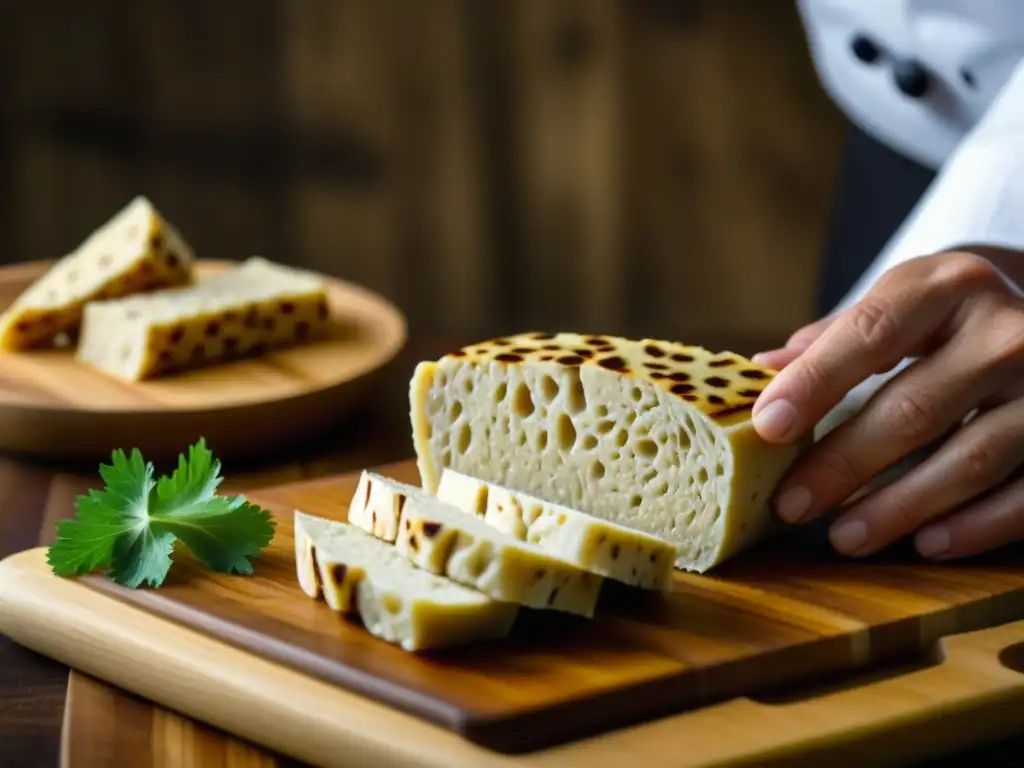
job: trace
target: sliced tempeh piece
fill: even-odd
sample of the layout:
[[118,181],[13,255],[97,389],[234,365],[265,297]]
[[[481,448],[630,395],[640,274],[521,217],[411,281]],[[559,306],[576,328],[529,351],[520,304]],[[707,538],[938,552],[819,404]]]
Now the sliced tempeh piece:
[[397,486],[383,481],[383,476],[364,470],[361,474],[359,482],[350,504],[348,512],[349,522],[387,542],[394,543],[397,537],[402,510],[406,501],[406,497]]
[[475,513],[484,506],[483,518],[486,523],[517,538],[537,545],[552,554],[589,571],[629,585],[651,590],[667,590],[671,584],[674,562],[678,553],[676,546],[656,537],[494,483],[490,483],[449,469],[444,469],[436,496],[466,511]]
[[253,257],[239,266],[209,278],[192,287],[90,304],[86,307],[77,358],[108,373],[133,381],[246,355],[258,355],[267,350],[311,339],[324,332],[331,322],[325,282],[316,275]]
[[[360,499],[395,499],[382,505],[378,511],[386,513],[397,508],[401,509],[395,542],[396,550],[422,568],[478,590],[497,600],[513,602],[532,608],[557,610],[589,617],[593,616],[603,579],[545,551],[538,546],[521,541],[419,488],[369,472],[364,472],[350,508],[349,521],[370,532],[387,528],[359,509]],[[384,486],[391,492],[389,497],[374,486]]]
[[116,298],[157,289],[188,284],[192,278],[193,251],[174,228],[165,220],[145,197],[136,198],[95,231],[74,251],[60,259],[19,297],[0,318],[0,349],[21,350],[52,345],[58,336],[77,332],[86,302],[107,298]]
[[341,613],[358,616],[371,634],[410,651],[442,648],[507,636],[519,611],[517,604],[495,601],[481,593],[419,568],[397,552],[395,548],[349,524],[316,517],[296,511],[294,517],[295,552],[298,579],[303,592],[315,599],[322,596],[332,609]]
[[435,494],[445,468],[564,504],[569,507],[664,539],[680,547],[676,567],[703,572],[747,547],[776,527],[770,501],[774,488],[806,444],[778,445],[762,440],[751,423],[751,405],[775,373],[733,353],[717,353],[669,342],[571,334],[530,333],[479,343],[417,367],[409,386],[415,451],[424,488]]

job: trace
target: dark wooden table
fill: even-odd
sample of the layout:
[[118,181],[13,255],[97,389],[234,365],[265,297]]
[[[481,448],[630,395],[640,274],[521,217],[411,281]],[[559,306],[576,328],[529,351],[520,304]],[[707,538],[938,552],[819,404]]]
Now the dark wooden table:
[[[224,465],[225,488],[251,489],[355,470],[411,456],[406,386],[415,361],[436,357],[462,342],[451,339],[413,339],[385,376],[371,399],[339,429],[335,437],[290,453],[243,466]],[[46,766],[59,765],[61,727],[68,676],[68,668],[23,648],[0,636],[0,764],[5,768]],[[71,514],[73,497],[96,482],[95,467],[70,467],[0,456],[0,556],[50,542],[56,521]],[[1024,734],[1014,739],[928,764],[931,768],[964,765],[968,760],[983,761],[988,766],[1019,766],[1024,764]],[[774,340],[741,340],[717,339],[703,341],[706,346],[747,354],[769,347]]]

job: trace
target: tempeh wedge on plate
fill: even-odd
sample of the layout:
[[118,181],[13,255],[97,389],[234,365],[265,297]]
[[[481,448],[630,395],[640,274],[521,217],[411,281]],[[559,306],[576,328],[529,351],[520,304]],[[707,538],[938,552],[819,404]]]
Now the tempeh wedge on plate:
[[236,267],[206,279],[191,287],[91,304],[86,307],[77,358],[105,372],[132,381],[147,379],[171,372],[243,356],[255,356],[269,350],[309,340],[323,333],[331,322],[325,282],[316,275],[254,257]]
[[95,231],[74,251],[59,260],[20,296],[0,318],[0,349],[15,351],[52,345],[60,334],[75,335],[81,322],[84,308],[89,301],[120,297],[187,284],[192,280],[193,251],[174,227],[167,222],[145,197],[136,198]]
[[670,585],[678,547],[659,538],[493,483],[489,483],[449,469],[444,469],[436,496],[466,511],[482,516],[486,523],[518,539],[527,541],[586,570],[628,585],[654,590],[666,590]]
[[365,470],[350,505],[349,522],[379,537],[393,531],[396,550],[420,567],[482,592],[497,600],[512,602],[532,608],[556,610],[589,617],[593,617],[603,579],[545,551],[536,545],[521,541],[421,489]]
[[749,546],[776,527],[770,500],[775,487],[806,444],[782,445],[767,443],[756,433],[751,420],[751,406],[775,373],[733,353],[719,353],[669,342],[571,334],[530,333],[478,343],[417,367],[410,383],[410,402],[415,451],[424,488],[435,494],[445,468],[539,497],[663,539],[679,547],[676,567],[703,572]]
[[517,604],[495,601],[481,593],[419,568],[397,552],[394,547],[347,523],[328,520],[296,511],[294,517],[295,552],[298,581],[304,592],[314,599],[322,596],[333,611],[358,617],[372,635],[411,651],[444,648],[507,636],[519,611]]

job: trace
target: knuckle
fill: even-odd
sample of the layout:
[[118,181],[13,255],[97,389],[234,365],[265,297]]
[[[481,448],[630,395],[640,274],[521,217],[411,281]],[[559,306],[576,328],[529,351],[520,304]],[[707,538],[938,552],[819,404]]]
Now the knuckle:
[[992,285],[1003,282],[999,272],[991,262],[976,254],[964,252],[956,252],[938,261],[932,275],[932,282],[944,288],[956,290],[961,290],[966,287],[978,285]]
[[890,500],[886,509],[886,527],[892,531],[895,536],[904,534],[916,529],[927,516],[921,499],[915,495],[900,493]]
[[818,460],[822,468],[836,479],[845,487],[857,485],[862,481],[861,471],[858,463],[845,451],[841,448],[827,445],[820,445]]
[[870,348],[883,348],[889,344],[898,330],[898,324],[894,318],[891,303],[878,297],[867,297],[852,309],[848,327],[856,342],[862,346]]
[[985,488],[999,476],[1002,462],[1002,450],[997,440],[990,438],[975,438],[965,444],[962,449],[959,464],[959,471],[962,477],[972,488],[980,487]]
[[1024,314],[1018,308],[1008,308],[997,312],[985,323],[988,327],[987,338],[983,343],[988,364],[995,367],[1024,362]]
[[800,402],[806,402],[810,400],[827,387],[829,377],[818,361],[808,355],[799,359],[798,366],[793,366],[789,385]]
[[885,400],[880,406],[880,418],[885,427],[901,442],[917,444],[925,442],[931,437],[937,423],[935,403],[927,396],[909,392],[900,392]]

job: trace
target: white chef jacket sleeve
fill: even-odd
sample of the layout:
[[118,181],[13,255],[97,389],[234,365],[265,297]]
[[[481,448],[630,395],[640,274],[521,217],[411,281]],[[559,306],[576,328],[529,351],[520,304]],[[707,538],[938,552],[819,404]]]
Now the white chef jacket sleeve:
[[[860,299],[883,272],[908,259],[966,245],[985,245],[1024,250],[1024,64],[1022,60],[978,124],[969,132],[943,166],[926,193],[871,266],[834,311],[847,308]],[[859,411],[877,390],[914,361],[908,357],[888,373],[874,375],[854,387],[835,408],[820,421],[815,430],[816,439],[820,439]],[[872,487],[890,482],[920,462],[935,447],[929,447],[908,457],[868,485]]]
[[1023,59],[981,119],[951,154],[922,198],[873,263],[836,309],[845,309],[861,298],[883,272],[908,259],[970,244],[994,246],[1024,251],[1024,63]]

